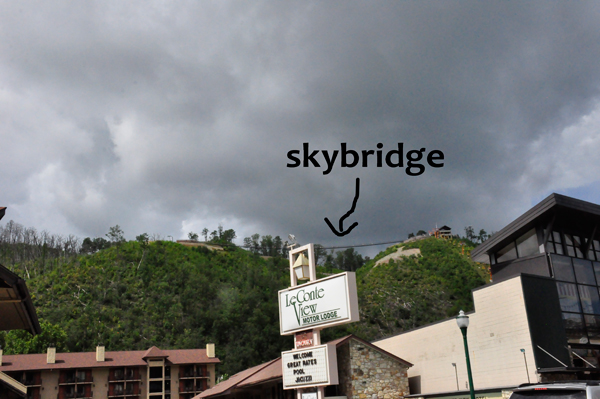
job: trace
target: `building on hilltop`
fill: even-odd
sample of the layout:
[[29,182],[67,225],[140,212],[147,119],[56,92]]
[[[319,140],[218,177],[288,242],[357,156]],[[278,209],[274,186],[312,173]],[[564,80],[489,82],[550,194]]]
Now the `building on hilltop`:
[[[600,379],[600,205],[594,204],[553,193],[470,252],[473,260],[490,264],[494,283],[475,289],[473,293],[475,311],[469,314],[468,342],[473,374],[473,385],[478,397],[502,397],[506,392],[522,383],[571,379]],[[445,398],[468,397],[467,375],[462,336],[455,319],[451,318],[374,342],[374,344],[415,364],[409,371],[411,396]]]
[[47,354],[4,355],[0,360],[0,372],[4,373],[27,387],[27,399],[69,399],[73,398],[124,399],[189,399],[214,386],[215,380],[215,365],[221,361],[215,357],[214,344],[208,344],[206,349],[164,350],[154,347],[144,351],[105,351],[104,346],[98,346],[95,352],[69,353],[56,353],[55,348],[48,348]]
[[452,232],[450,227],[446,225],[443,226],[438,228],[437,225],[430,234],[431,235],[435,236],[437,238],[452,238]]
[[[325,390],[325,396],[342,396],[348,399],[370,398],[381,399],[397,399],[408,395],[408,387],[407,370],[412,364],[365,341],[352,335],[329,342],[336,347],[339,380],[339,384],[327,386]],[[282,364],[281,357],[240,372],[194,398],[199,399],[211,398],[228,399],[263,398],[276,399],[296,399],[295,390],[283,390]]]

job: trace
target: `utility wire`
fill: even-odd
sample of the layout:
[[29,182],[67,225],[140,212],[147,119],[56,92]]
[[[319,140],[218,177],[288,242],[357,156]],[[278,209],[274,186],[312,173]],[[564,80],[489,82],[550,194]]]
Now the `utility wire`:
[[405,240],[397,240],[393,241],[377,243],[363,244],[358,244],[345,246],[341,246],[323,247],[323,249],[332,249],[353,248],[360,247],[375,246],[389,244],[397,243],[398,244],[403,242]]

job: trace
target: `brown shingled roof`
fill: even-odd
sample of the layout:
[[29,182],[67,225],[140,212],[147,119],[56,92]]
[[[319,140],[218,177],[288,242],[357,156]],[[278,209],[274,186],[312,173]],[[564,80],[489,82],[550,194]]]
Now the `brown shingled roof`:
[[[47,364],[47,354],[7,355],[3,355],[0,372],[13,371],[41,370],[56,369],[83,368],[115,367],[132,366],[145,366],[148,364],[143,360],[154,347],[146,351],[109,351],[105,352],[105,362],[100,362],[96,361],[96,352],[62,353],[56,353],[56,363],[52,364]],[[176,364],[220,363],[219,358],[208,358],[205,349],[167,350],[162,350],[155,348],[167,358],[167,363]]]
[[266,382],[271,380],[282,379],[282,369],[281,358],[278,358],[272,361],[265,367],[242,382],[237,386],[242,387],[246,387],[252,385]]
[[[194,399],[198,399],[210,396],[216,396],[220,395],[227,394],[229,390],[235,388],[242,382],[278,360],[280,359],[276,359],[253,367],[240,372],[232,376],[228,379],[194,397]],[[281,376],[281,367],[280,369],[280,378]]]
[[151,348],[147,350],[144,354],[143,359],[150,358],[165,358],[169,356],[164,353],[165,352],[156,347],[157,346],[152,346]]

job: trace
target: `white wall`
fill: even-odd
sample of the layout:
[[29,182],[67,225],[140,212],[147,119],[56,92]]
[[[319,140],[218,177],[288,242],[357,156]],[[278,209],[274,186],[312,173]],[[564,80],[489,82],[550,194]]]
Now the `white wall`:
[[[468,339],[474,388],[479,389],[516,386],[528,382],[523,355],[519,349],[525,349],[531,382],[537,382],[536,370],[524,302],[520,276],[482,288],[473,292],[475,312],[469,315]],[[453,318],[439,323],[375,342],[374,344],[414,364],[408,371],[408,377],[421,376],[421,394],[456,391],[457,386],[455,372],[452,363],[456,363],[458,370],[458,380],[460,390],[468,389],[466,384],[468,380],[462,334]]]

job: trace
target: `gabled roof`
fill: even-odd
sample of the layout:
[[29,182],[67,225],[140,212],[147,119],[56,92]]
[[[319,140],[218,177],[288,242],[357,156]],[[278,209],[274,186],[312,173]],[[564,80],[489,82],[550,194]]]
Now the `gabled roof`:
[[[235,389],[244,388],[271,381],[276,381],[282,379],[282,372],[281,357],[248,369],[236,374],[228,379],[194,397],[194,399],[200,399],[209,397],[220,396],[228,394]],[[388,356],[410,368],[412,364],[372,344],[353,335],[349,335],[329,342],[338,348],[351,340],[355,340],[370,348]]]
[[[96,352],[62,353],[56,353],[56,362],[53,364],[47,364],[47,354],[5,355],[4,354],[0,368],[1,372],[12,371],[43,370],[54,369],[85,368],[120,367],[146,366],[145,356],[150,350],[145,351],[109,351],[105,352],[105,361],[101,362],[96,360]],[[162,350],[156,348],[159,352],[164,354],[169,364],[187,364],[220,363],[219,358],[208,358],[204,349]]]
[[19,329],[26,330],[35,335],[41,333],[40,325],[28,290],[25,281],[0,264],[0,331],[14,330]]
[[142,358],[142,359],[153,358],[167,358],[168,356],[165,352],[155,346],[153,346],[145,352],[143,357]]
[[497,251],[510,243],[510,242],[538,224],[546,224],[556,217],[558,223],[577,223],[577,228],[588,230],[591,232],[596,224],[600,224],[600,205],[595,204],[559,194],[553,193],[496,233],[483,243],[471,251],[471,256],[474,261],[485,263],[489,263],[488,255]]

